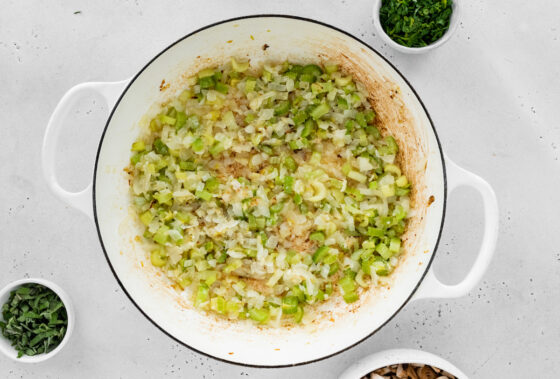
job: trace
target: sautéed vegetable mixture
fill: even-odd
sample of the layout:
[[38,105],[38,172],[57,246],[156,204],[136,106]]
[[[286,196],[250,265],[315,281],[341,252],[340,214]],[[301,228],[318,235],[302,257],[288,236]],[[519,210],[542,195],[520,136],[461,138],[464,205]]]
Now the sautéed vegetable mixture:
[[410,207],[410,184],[396,161],[398,146],[392,135],[382,136],[376,126],[376,114],[369,104],[364,87],[334,65],[280,63],[251,67],[249,63],[232,58],[228,65],[200,70],[180,95],[162,106],[161,112],[152,120],[132,147],[131,163],[128,168],[135,211],[145,229],[144,237],[151,247],[150,262],[190,294],[195,307],[232,319],[250,319],[257,323],[277,325],[301,322],[307,308],[339,293],[348,304],[357,301],[364,290],[375,285],[379,277],[389,275],[399,262],[401,241]]

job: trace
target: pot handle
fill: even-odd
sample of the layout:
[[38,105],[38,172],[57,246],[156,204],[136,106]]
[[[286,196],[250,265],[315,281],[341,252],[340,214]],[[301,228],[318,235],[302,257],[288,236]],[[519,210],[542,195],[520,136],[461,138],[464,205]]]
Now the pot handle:
[[423,281],[421,286],[414,296],[414,300],[426,298],[454,298],[464,296],[474,288],[481,279],[489,265],[495,249],[498,233],[499,213],[497,199],[494,191],[488,182],[476,175],[458,166],[445,155],[445,163],[449,188],[449,192],[453,192],[457,188],[463,186],[468,186],[478,191],[482,197],[484,210],[484,230],[481,247],[477,257],[472,267],[467,275],[460,283],[453,285],[447,285],[441,282],[435,275],[433,266],[431,267]]
[[59,183],[56,177],[55,168],[55,162],[56,154],[60,132],[66,118],[78,100],[85,95],[94,93],[102,96],[105,100],[109,109],[112,109],[118,98],[130,81],[130,79],[114,82],[89,82],[78,84],[65,93],[57,105],[48,122],[43,140],[42,151],[42,165],[44,176],[48,185],[54,194],[62,200],[85,214],[93,220],[92,191],[92,181],[82,191],[76,192],[71,192],[63,188]]

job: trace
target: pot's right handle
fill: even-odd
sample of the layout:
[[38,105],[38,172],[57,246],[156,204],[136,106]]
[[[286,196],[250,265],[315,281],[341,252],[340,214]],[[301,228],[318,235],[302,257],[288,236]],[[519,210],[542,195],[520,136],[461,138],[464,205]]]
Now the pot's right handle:
[[108,108],[112,109],[123,90],[130,81],[130,79],[116,82],[88,82],[79,84],[70,89],[60,100],[51,116],[47,125],[43,141],[42,152],[42,165],[44,176],[50,188],[56,196],[73,207],[81,211],[93,220],[92,197],[92,183],[90,182],[83,191],[75,192],[71,192],[63,188],[57,180],[55,170],[55,160],[59,137],[62,126],[66,118],[79,99],[88,94],[99,94],[106,100]]
[[472,267],[467,275],[460,283],[453,285],[447,285],[443,283],[435,276],[433,265],[426,275],[421,286],[414,296],[414,300],[425,298],[454,298],[464,296],[474,288],[481,279],[489,265],[495,249],[498,233],[499,213],[497,199],[493,190],[489,183],[480,177],[458,166],[445,155],[445,161],[449,191],[452,192],[457,188],[463,186],[467,186],[471,187],[479,192],[483,201],[485,223],[484,224],[484,232],[481,246],[477,257]]

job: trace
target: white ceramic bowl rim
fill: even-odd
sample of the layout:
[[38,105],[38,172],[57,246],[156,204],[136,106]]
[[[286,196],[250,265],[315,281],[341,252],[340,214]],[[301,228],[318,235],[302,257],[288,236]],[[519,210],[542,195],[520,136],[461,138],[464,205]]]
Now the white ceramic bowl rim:
[[422,364],[436,367],[449,373],[460,379],[468,379],[467,375],[452,363],[437,355],[425,351],[412,349],[392,349],[377,352],[362,358],[345,370],[339,377],[339,379],[359,379],[380,368],[392,365],[409,363]]
[[[448,186],[445,161],[440,141],[432,120],[424,104],[411,84],[398,69],[375,49],[358,38],[351,34],[334,26],[315,20],[299,16],[276,14],[256,14],[245,16],[237,17],[216,22],[200,28],[184,36],[168,46],[150,60],[130,81],[118,98],[110,113],[102,133],[95,161],[93,180],[93,216],[101,246],[108,264],[112,272],[123,291],[140,312],[161,331],[178,343],[202,355],[224,362],[247,367],[266,368],[277,368],[298,366],[308,364],[329,358],[345,351],[359,344],[374,334],[391,320],[412,298],[420,286],[430,269],[439,245],[443,228],[446,210]],[[408,297],[399,308],[376,329],[356,342],[336,352],[311,360],[291,364],[269,365],[250,364],[221,358],[199,350],[176,338],[157,323],[140,307],[129,293],[119,278],[105,248],[98,219],[96,205],[96,180],[101,150],[106,132],[114,114],[124,96],[136,80],[155,60],[177,44],[198,33],[219,25],[239,20],[253,19],[256,18],[283,18],[299,20],[319,25],[336,31],[355,40],[365,48],[373,52],[382,59],[404,80],[418,100],[428,119],[436,140],[439,154],[441,159],[443,173],[443,206],[441,222],[431,257],[415,287]]]
[[[62,340],[57,347],[48,353],[45,353],[33,356],[29,356],[25,355],[20,358],[17,358],[17,353],[13,347],[9,344],[0,344],[0,351],[10,358],[18,362],[27,363],[36,363],[44,361],[52,357],[62,350],[70,338],[74,327],[74,313],[71,301],[67,293],[58,285],[48,280],[40,278],[26,278],[11,282],[0,290],[0,298],[7,294],[9,297],[9,293],[22,285],[32,283],[39,284],[48,288],[54,292],[62,301],[66,310],[68,322],[66,332]],[[5,339],[2,335],[0,338]]]

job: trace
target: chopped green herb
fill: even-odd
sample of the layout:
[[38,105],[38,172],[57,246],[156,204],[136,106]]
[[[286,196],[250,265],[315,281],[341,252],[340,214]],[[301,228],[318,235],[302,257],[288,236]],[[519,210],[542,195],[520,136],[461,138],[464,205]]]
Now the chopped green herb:
[[0,321],[0,329],[4,337],[11,341],[11,345],[18,351],[18,359],[24,355],[33,356],[39,354],[48,353],[57,347],[64,338],[68,324],[67,312],[61,299],[50,289],[40,284],[31,283],[23,285],[10,293],[9,299],[2,307],[2,313],[3,321]]
[[383,29],[391,39],[400,44],[407,47],[422,47],[430,45],[442,37],[448,29],[452,12],[452,0],[382,0],[382,4],[379,13],[380,21]]

